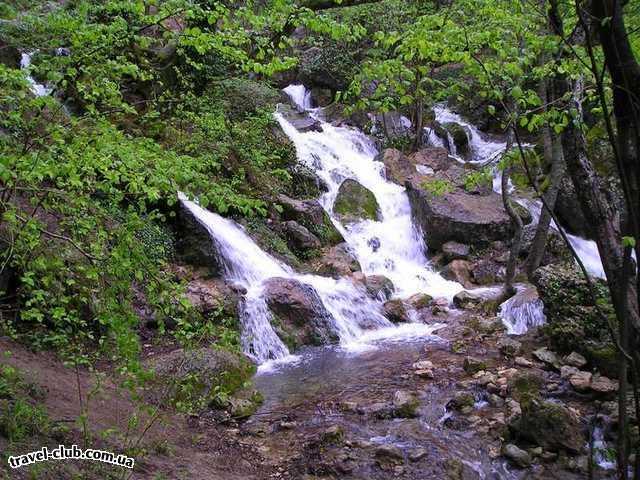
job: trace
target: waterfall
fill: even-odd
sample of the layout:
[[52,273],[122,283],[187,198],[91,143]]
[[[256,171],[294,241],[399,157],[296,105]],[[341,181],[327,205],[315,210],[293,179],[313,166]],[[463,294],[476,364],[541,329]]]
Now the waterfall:
[[[440,123],[454,122],[464,127],[468,135],[471,152],[471,163],[482,165],[486,165],[490,163],[506,150],[506,142],[492,138],[481,132],[472,124],[467,122],[460,116],[452,112],[442,105],[436,105],[434,109],[436,120]],[[530,328],[544,323],[543,302],[539,299],[525,300],[518,294],[500,305],[499,314],[510,334],[523,334]],[[569,241],[590,274],[600,278],[605,278],[604,271],[597,247],[596,242],[567,234]],[[513,199],[532,212],[533,224],[537,224],[542,207],[541,201],[517,198]],[[501,172],[494,167],[493,189],[496,193],[501,194]],[[444,143],[433,131],[426,130],[431,145],[439,146]],[[551,227],[557,230],[557,226],[553,221]],[[509,190],[513,190],[513,185],[509,182]],[[457,156],[457,161],[464,161]]]
[[[49,95],[52,90],[43,84],[38,83],[29,73],[26,78],[29,83],[32,93],[38,97],[45,96]],[[32,53],[22,53],[21,55],[20,68],[28,72],[30,68]]]
[[[425,247],[422,235],[413,224],[408,197],[403,187],[385,179],[383,163],[375,160],[378,153],[370,139],[357,130],[344,127],[336,127],[321,120],[322,131],[299,132],[280,114],[276,113],[276,117],[285,132],[295,144],[299,161],[315,171],[328,186],[328,190],[319,200],[336,227],[342,234],[354,253],[366,275],[384,275],[392,281],[396,289],[395,297],[404,298],[416,293],[426,293],[435,297],[451,298],[463,288],[460,284],[443,279],[431,266],[425,254]],[[373,193],[380,207],[381,217],[380,221],[366,220],[345,225],[333,214],[333,205],[341,184],[347,178],[354,179]],[[300,92],[305,88],[299,85],[287,87],[286,91],[298,106],[303,106],[307,97]],[[310,114],[317,118],[313,109]]]
[[356,287],[350,280],[344,279],[337,280],[330,278],[306,274],[299,274],[261,249],[245,232],[239,225],[203,208],[180,192],[179,200],[207,230],[223,263],[225,280],[243,287],[247,290],[241,305],[242,345],[244,352],[259,363],[287,357],[290,352],[271,326],[271,315],[263,295],[264,282],[270,278],[279,277],[294,279],[312,286],[318,294],[327,311],[331,314],[331,328],[338,336],[342,343],[356,342],[362,336],[366,328],[390,327],[391,323],[381,314],[381,304],[367,297],[364,289]]

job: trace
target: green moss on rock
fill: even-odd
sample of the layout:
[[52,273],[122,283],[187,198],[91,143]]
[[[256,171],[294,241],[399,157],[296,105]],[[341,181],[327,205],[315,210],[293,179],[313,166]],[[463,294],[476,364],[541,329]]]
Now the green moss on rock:
[[362,220],[379,220],[381,216],[379,206],[374,194],[356,181],[351,179],[346,179],[340,186],[333,208],[334,213],[338,215],[343,222],[354,222]]

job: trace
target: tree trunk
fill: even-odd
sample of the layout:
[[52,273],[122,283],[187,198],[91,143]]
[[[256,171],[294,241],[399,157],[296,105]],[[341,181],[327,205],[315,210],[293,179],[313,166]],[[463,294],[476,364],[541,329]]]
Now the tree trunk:
[[[516,292],[514,285],[518,256],[521,248],[522,240],[523,221],[518,213],[514,208],[509,197],[509,182],[512,166],[508,164],[502,172],[501,185],[501,194],[503,205],[510,218],[514,230],[508,263],[507,263],[503,295],[504,299],[513,296]],[[512,134],[509,134],[509,138],[507,142],[507,148],[504,150],[506,155],[509,151],[513,143],[512,138]]]

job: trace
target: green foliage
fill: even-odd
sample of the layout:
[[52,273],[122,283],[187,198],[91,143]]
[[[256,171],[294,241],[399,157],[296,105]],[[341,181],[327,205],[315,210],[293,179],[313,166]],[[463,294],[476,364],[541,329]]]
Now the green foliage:
[[443,179],[434,178],[432,179],[424,180],[421,186],[424,190],[432,195],[437,196],[442,196],[453,191],[454,187],[449,180]]

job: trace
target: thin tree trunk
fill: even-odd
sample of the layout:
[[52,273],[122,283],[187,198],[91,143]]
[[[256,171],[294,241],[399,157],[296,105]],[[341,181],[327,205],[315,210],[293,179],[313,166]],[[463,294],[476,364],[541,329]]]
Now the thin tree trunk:
[[[518,213],[515,209],[509,197],[509,182],[512,166],[508,164],[504,169],[502,173],[501,184],[501,195],[504,208],[511,220],[514,232],[509,258],[506,269],[505,281],[503,295],[506,298],[513,296],[516,292],[514,285],[518,256],[521,248],[522,242],[523,221]],[[512,136],[510,133],[505,153],[508,153],[513,143]]]

